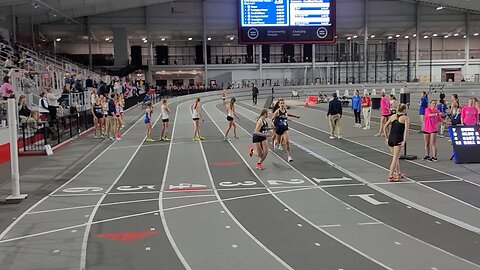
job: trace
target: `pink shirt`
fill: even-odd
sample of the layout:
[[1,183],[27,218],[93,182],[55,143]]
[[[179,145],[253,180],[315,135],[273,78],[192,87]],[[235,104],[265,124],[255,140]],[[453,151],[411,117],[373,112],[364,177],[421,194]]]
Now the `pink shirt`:
[[0,88],[0,89],[2,93],[3,97],[10,97],[13,93],[13,88],[11,84],[9,83],[3,83],[1,87]]
[[478,122],[479,113],[477,108],[476,107],[472,107],[466,106],[462,108],[461,115],[462,120],[465,125],[470,126],[476,125]]
[[390,102],[389,98],[385,97],[382,97],[381,100],[380,104],[381,112],[382,116],[387,116],[391,114],[390,109]]
[[[442,121],[441,114],[441,112],[437,109],[432,109],[429,107],[425,109],[424,121],[423,130],[425,132],[431,133],[439,131],[438,130],[438,123]],[[432,114],[437,114],[439,115],[434,115],[430,116]]]

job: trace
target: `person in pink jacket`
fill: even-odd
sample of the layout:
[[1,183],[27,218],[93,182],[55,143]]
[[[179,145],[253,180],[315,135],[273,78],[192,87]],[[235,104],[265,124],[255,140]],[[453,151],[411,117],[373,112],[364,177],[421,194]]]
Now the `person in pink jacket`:
[[380,137],[378,136],[384,136],[383,132],[383,128],[386,122],[388,121],[391,114],[390,105],[390,99],[387,97],[386,96],[385,92],[382,92],[381,95],[380,107],[381,111],[381,116],[379,132],[374,136]]
[[476,106],[475,102],[473,98],[470,98],[468,102],[467,106],[463,107],[461,111],[461,121],[462,125],[471,126],[473,126],[477,124],[479,120],[479,112]]
[[[437,150],[436,141],[438,130],[438,123],[445,121],[442,117],[442,113],[437,109],[437,100],[432,100],[429,105],[425,110],[423,126],[422,130],[424,134],[424,145],[426,156],[422,159],[430,162],[434,162],[438,160],[437,157]],[[431,152],[432,156],[429,156]]]

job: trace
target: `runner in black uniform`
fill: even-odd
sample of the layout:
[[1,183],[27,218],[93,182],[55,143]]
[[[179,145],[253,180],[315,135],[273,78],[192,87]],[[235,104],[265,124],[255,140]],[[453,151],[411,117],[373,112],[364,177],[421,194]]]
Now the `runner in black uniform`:
[[94,121],[95,137],[95,138],[99,137],[97,135],[97,130],[99,127],[101,137],[104,138],[103,132],[102,132],[104,124],[104,119],[103,108],[100,100],[99,97],[95,97],[95,99],[94,103],[92,107],[92,112]]
[[252,141],[254,146],[250,148],[249,153],[250,156],[257,155],[259,159],[256,165],[256,167],[259,171],[264,169],[262,165],[263,161],[266,159],[268,152],[268,143],[266,139],[271,136],[270,129],[268,123],[266,119],[268,116],[268,110],[263,109],[260,115],[257,120],[255,129],[253,135]]
[[289,162],[292,162],[293,160],[290,153],[290,147],[288,131],[288,118],[290,117],[301,118],[295,115],[289,114],[287,112],[285,101],[284,99],[279,99],[279,110],[275,111],[272,117],[274,120],[276,128],[275,129],[276,138],[276,142],[274,142],[274,146],[283,143],[285,147],[284,148],[287,154],[288,158],[287,158]]
[[[402,178],[406,176],[400,171],[399,158],[402,146],[404,146],[408,136],[409,128],[409,124],[410,120],[406,114],[407,105],[401,103],[398,107],[397,113],[391,116],[387,122],[384,127],[384,132],[388,146],[391,148],[392,155],[393,155],[388,178],[388,181],[395,182]],[[391,126],[390,131],[388,131],[388,126]]]

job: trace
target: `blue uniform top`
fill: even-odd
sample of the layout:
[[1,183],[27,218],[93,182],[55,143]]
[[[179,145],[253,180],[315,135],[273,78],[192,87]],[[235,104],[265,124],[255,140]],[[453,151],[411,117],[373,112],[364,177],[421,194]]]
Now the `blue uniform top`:
[[361,97],[358,95],[354,95],[353,97],[352,95],[352,100],[351,109],[353,110],[357,109],[355,110],[361,110],[362,106],[361,108]]
[[422,97],[420,103],[419,111],[419,115],[425,115],[425,110],[428,106],[428,98],[426,97]]
[[447,112],[447,106],[443,103],[438,103],[437,106],[437,108],[441,113],[446,114]]

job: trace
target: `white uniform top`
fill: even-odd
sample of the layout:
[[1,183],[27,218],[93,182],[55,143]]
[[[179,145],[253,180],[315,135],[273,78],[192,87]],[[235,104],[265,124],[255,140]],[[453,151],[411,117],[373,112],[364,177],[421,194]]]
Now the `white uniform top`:
[[169,115],[167,109],[166,111],[167,106],[163,105],[161,107],[162,120],[169,119]]
[[192,109],[192,113],[191,111],[192,115],[192,118],[200,118],[198,108],[196,110],[194,106],[196,105],[194,104],[193,104]]
[[[48,102],[46,98],[44,97],[39,100],[39,110],[38,108],[39,113],[49,113],[48,106]],[[43,104],[42,106],[42,102],[43,100]],[[44,106],[46,107],[43,107]]]

